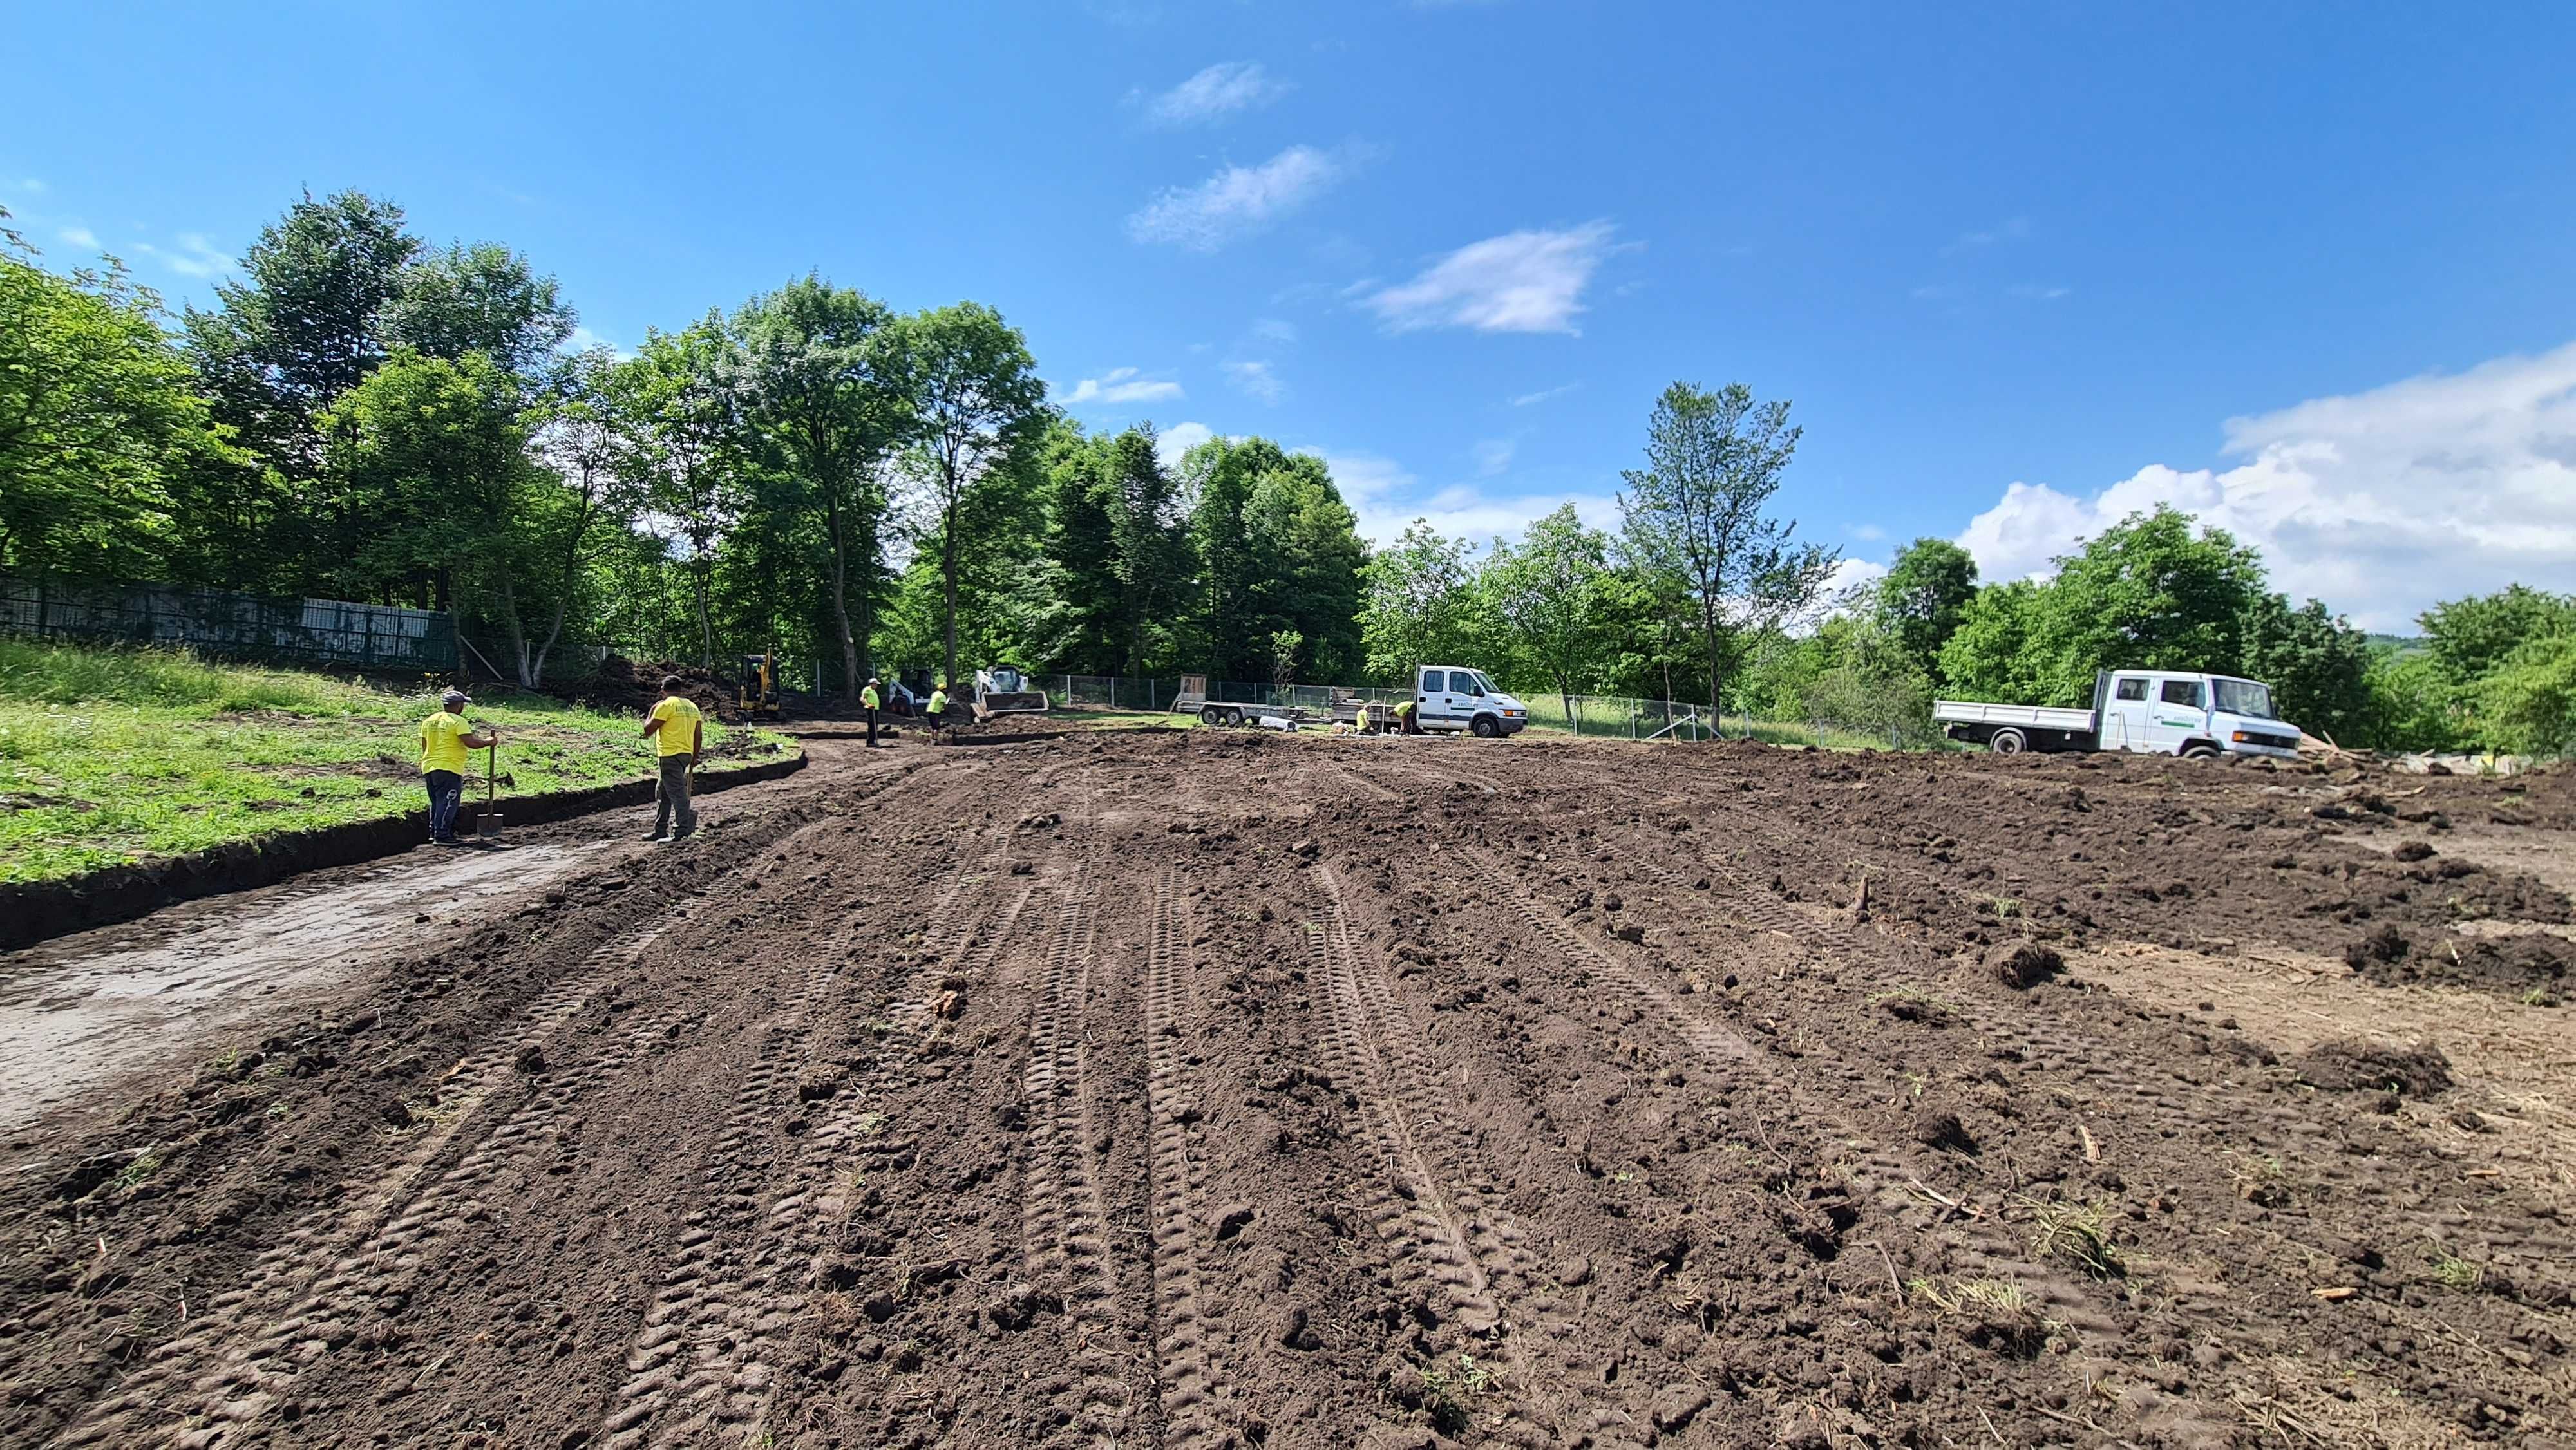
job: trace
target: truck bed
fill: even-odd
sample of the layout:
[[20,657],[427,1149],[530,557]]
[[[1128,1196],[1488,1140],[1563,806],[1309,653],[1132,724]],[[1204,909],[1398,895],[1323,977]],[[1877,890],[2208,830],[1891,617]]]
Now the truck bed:
[[2029,706],[1946,700],[1935,700],[1932,714],[1936,722],[2020,727],[2075,732],[2092,732],[2096,724],[2093,712],[2088,709]]

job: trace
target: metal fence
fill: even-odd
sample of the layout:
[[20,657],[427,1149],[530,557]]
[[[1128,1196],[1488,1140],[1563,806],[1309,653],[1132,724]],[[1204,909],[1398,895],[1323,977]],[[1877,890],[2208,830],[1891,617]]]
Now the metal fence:
[[441,673],[456,669],[457,651],[452,618],[445,613],[318,599],[270,599],[226,591],[153,584],[73,584],[56,581],[0,578],[0,633],[191,649],[223,657]]
[[[1720,733],[1706,706],[1632,697],[1576,696],[1570,712],[1561,696],[1523,696],[1529,708],[1529,728],[1535,731],[1635,739],[1706,739]],[[1178,677],[1149,679],[1061,674],[1029,675],[1029,687],[1046,692],[1051,708],[1167,712],[1181,691]],[[1277,709],[1302,709],[1318,716],[1329,711],[1336,701],[1391,705],[1408,696],[1403,689],[1295,684],[1285,686],[1241,681],[1213,681],[1204,698],[1218,704],[1257,705]],[[1742,733],[1752,722],[1739,722],[1726,733]]]

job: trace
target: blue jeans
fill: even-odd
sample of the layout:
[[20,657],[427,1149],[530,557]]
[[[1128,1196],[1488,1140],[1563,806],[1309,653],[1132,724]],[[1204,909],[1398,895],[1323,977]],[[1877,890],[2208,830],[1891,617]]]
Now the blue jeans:
[[430,834],[433,842],[447,842],[454,840],[454,825],[461,798],[463,778],[459,772],[434,770],[425,773],[424,778],[430,804]]

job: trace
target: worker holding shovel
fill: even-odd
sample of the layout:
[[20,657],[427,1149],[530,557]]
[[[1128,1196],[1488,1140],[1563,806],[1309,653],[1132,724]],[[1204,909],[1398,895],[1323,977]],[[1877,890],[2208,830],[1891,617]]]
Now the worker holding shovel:
[[696,814],[691,802],[692,772],[703,751],[703,716],[697,705],[682,693],[683,683],[677,676],[667,676],[661,681],[662,698],[653,706],[641,734],[657,743],[659,772],[656,824],[647,841],[663,841],[667,828],[671,840],[685,839],[696,829]]
[[420,765],[429,799],[430,842],[437,845],[458,845],[454,830],[470,750],[491,748],[497,744],[497,731],[478,734],[463,716],[470,699],[460,690],[452,688],[443,693],[440,710],[425,719],[418,730],[421,743]]

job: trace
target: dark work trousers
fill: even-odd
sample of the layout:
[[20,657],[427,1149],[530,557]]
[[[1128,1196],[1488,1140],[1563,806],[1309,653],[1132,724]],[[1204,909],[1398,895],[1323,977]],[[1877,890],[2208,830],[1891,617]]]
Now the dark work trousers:
[[869,748],[877,747],[878,739],[879,712],[875,709],[867,709],[866,714],[867,738],[866,743]]
[[434,770],[423,773],[430,806],[430,837],[433,842],[451,842],[454,838],[454,826],[461,798],[463,778],[457,771]]
[[674,839],[694,833],[697,819],[691,799],[690,770],[695,757],[684,752],[660,756],[660,777],[656,794],[657,814],[653,835],[660,836],[669,827],[675,826]]

